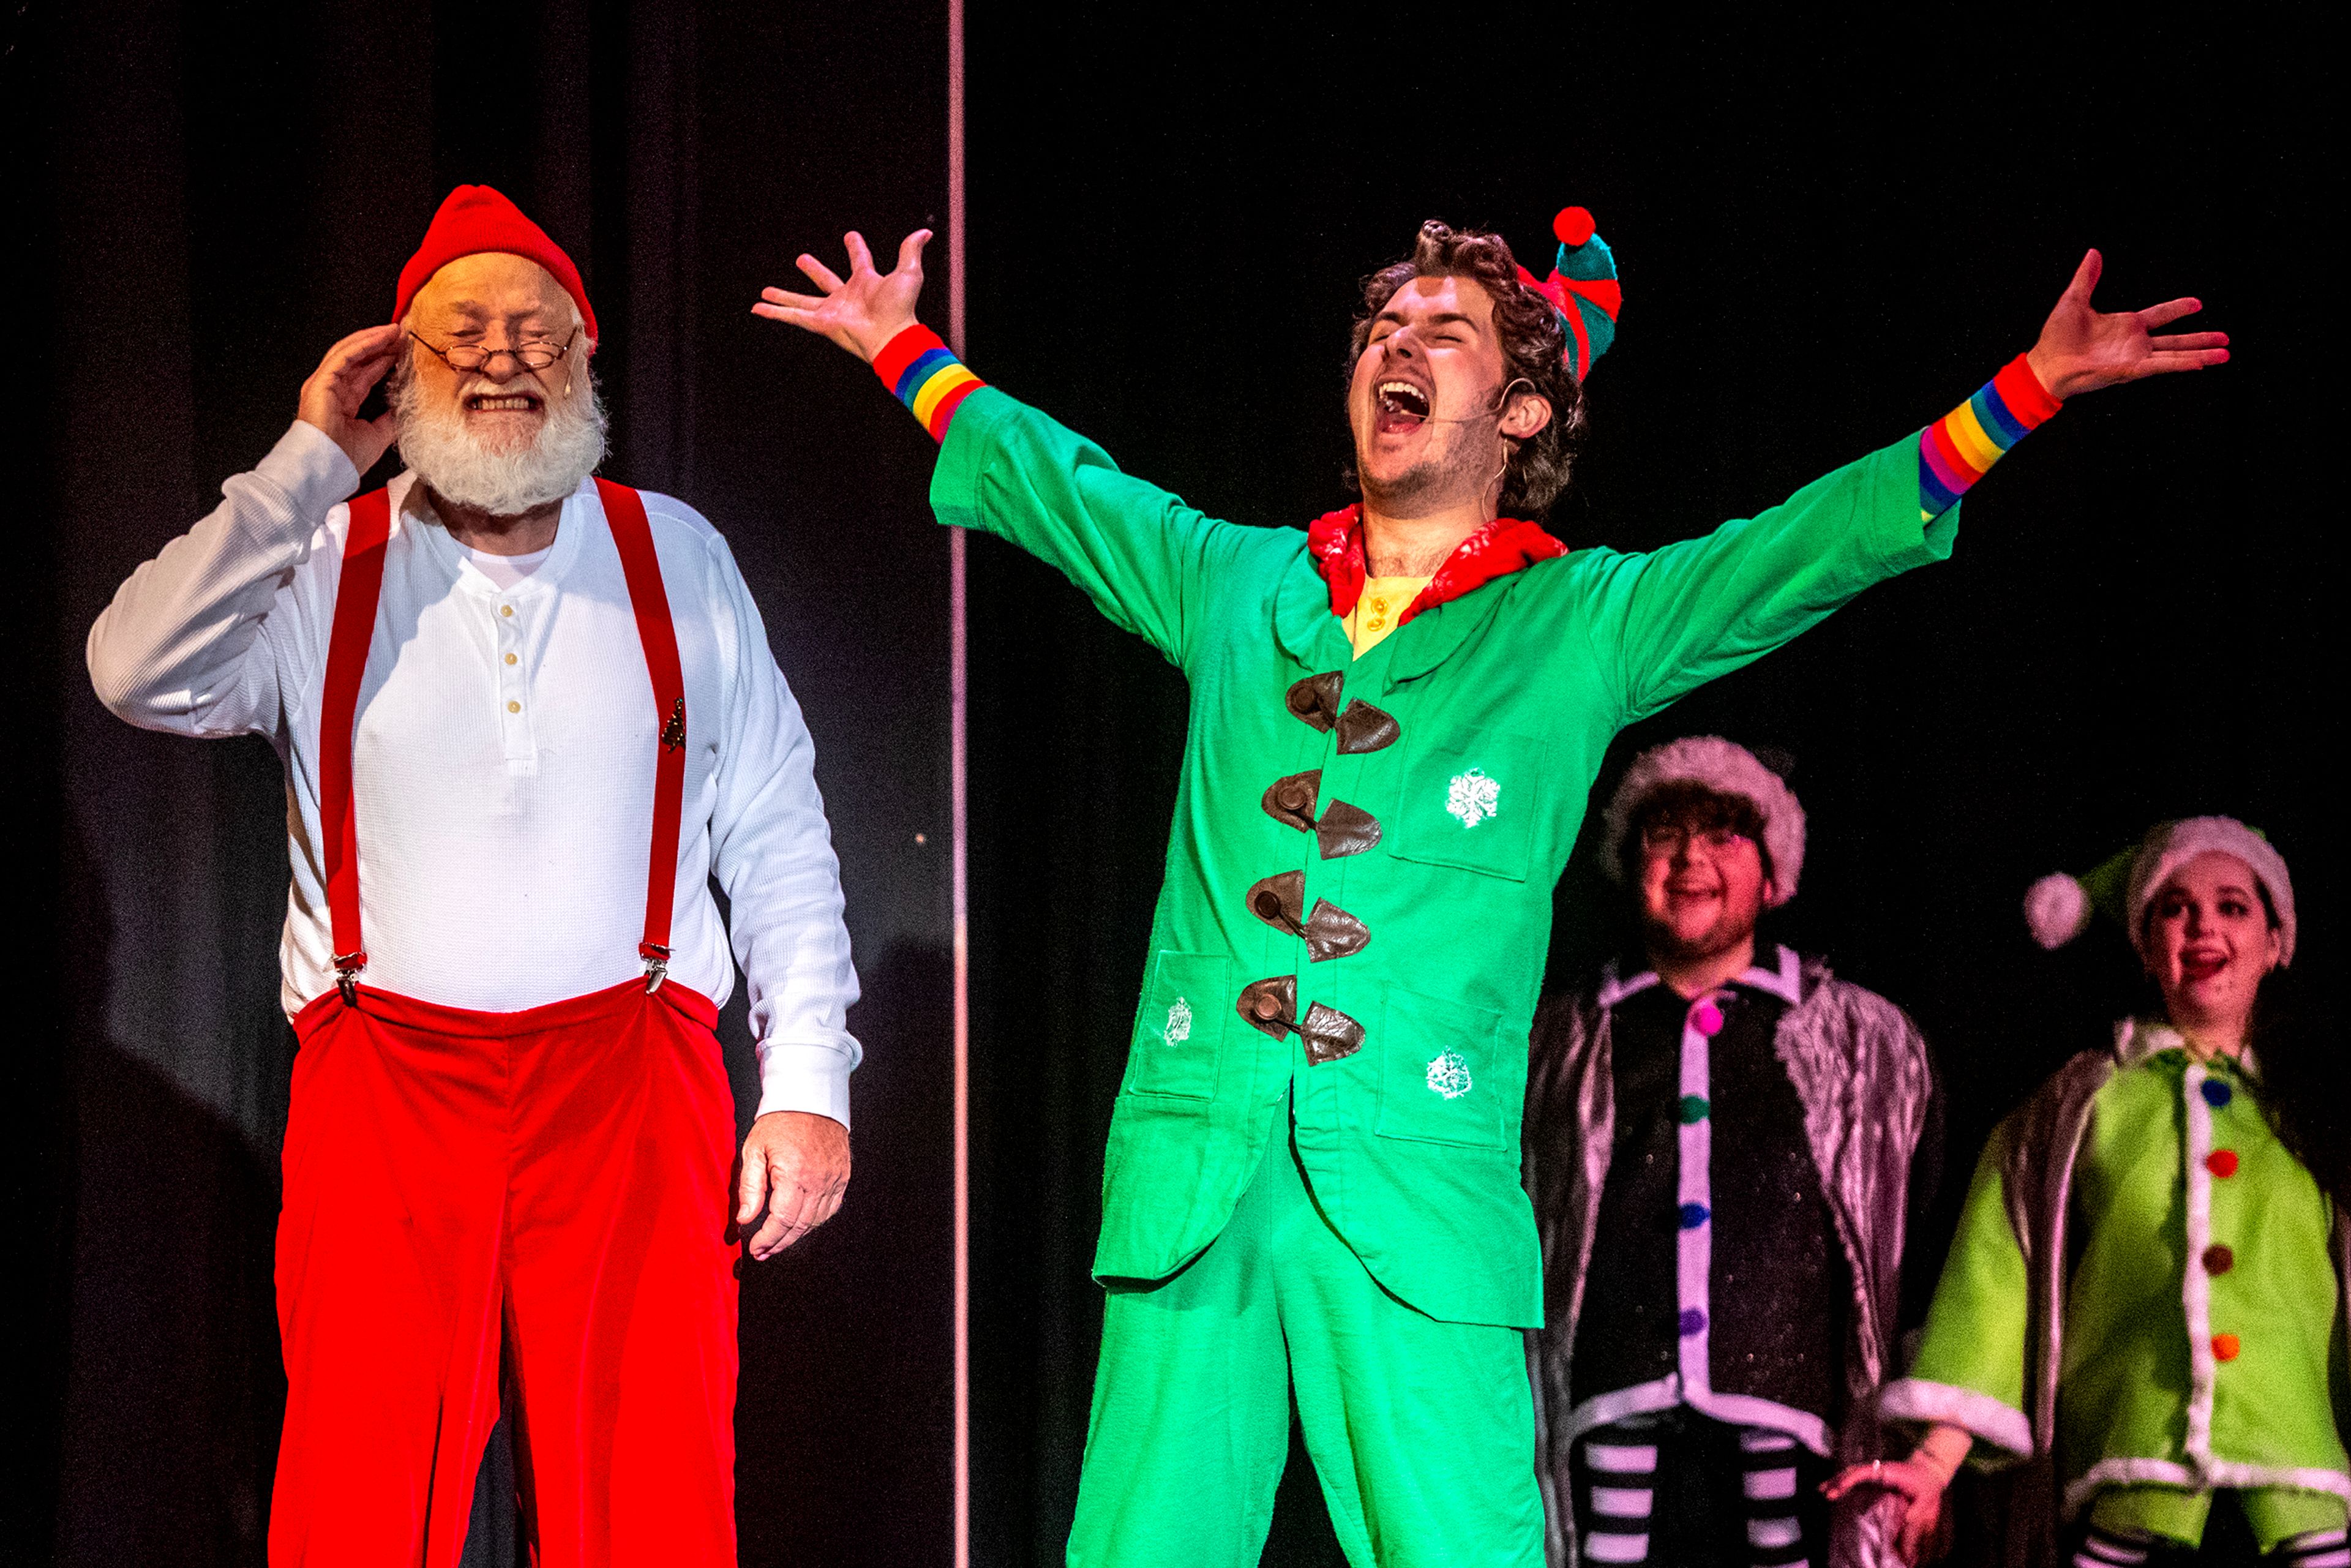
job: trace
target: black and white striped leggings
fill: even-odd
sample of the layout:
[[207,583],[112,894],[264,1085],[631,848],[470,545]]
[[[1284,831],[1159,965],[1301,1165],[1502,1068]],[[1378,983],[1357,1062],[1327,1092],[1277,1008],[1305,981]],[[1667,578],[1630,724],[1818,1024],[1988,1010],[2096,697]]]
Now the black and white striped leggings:
[[[2074,1568],[2169,1568],[2200,1562],[2204,1555],[2195,1549],[2117,1532],[2091,1524],[2078,1527],[2078,1542],[2066,1561]],[[2351,1568],[2351,1542],[2343,1529],[2298,1535],[2279,1543],[2261,1560],[2285,1568]]]
[[1830,1472],[1827,1464],[1784,1432],[1719,1423],[1685,1408],[1625,1418],[1580,1437],[1571,1455],[1573,1501],[1583,1562],[1597,1564],[1653,1564],[1666,1568],[1826,1568],[1827,1505],[1817,1489]]

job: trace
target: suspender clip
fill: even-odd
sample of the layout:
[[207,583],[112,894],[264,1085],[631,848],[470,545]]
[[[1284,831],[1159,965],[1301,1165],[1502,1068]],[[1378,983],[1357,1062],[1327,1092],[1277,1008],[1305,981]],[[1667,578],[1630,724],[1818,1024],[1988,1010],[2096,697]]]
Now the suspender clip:
[[667,946],[643,942],[639,949],[645,961],[646,994],[651,995],[657,991],[666,977],[667,963],[671,949]]
[[346,1005],[354,1009],[358,1008],[357,976],[368,961],[368,954],[362,949],[352,953],[334,956],[332,961],[336,973],[338,988]]

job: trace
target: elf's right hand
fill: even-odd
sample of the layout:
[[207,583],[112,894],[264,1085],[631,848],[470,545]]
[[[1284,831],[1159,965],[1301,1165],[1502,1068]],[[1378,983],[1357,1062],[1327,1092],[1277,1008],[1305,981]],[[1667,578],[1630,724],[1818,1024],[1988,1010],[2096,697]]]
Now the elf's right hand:
[[885,276],[877,272],[867,244],[856,231],[844,235],[851,270],[845,280],[810,255],[803,254],[796,261],[799,268],[822,292],[821,297],[793,293],[776,287],[765,287],[753,313],[821,334],[870,364],[895,335],[916,320],[915,307],[923,280],[921,255],[933,232],[924,228],[907,235],[901,245],[896,268]]

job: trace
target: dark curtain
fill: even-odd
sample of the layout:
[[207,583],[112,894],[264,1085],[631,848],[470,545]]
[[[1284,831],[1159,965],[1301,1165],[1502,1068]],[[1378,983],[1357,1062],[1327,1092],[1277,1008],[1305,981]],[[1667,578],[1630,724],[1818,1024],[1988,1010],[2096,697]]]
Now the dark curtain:
[[[2317,39],[2273,17],[2139,18],[2118,36],[2052,17],[1908,10],[1833,26],[1782,8],[1725,23],[1687,8],[1302,6],[1194,9],[1144,25],[1095,6],[981,7],[972,20],[971,361],[979,372],[1101,442],[1124,466],[1238,521],[1293,527],[1343,502],[1344,337],[1363,275],[1405,252],[1423,218],[1502,228],[1541,276],[1557,207],[1587,204],[1621,262],[1626,299],[1619,340],[1591,378],[1592,443],[1552,526],[1570,545],[1654,546],[1769,506],[1812,477],[1938,417],[2029,344],[2086,246],[2104,247],[2107,308],[2196,292],[2239,348],[2225,370],[2097,394],[2029,439],[1970,498],[1956,559],[1876,590],[1820,630],[1623,737],[1599,798],[1635,747],[1690,731],[1785,747],[1812,823],[1811,860],[1782,934],[1912,1009],[1940,1051],[1951,1093],[1950,1204],[1994,1118],[2138,996],[2119,934],[2103,931],[2053,957],[2029,945],[2019,905],[2032,877],[2094,864],[2161,816],[2224,811],[2264,826],[2294,865],[2312,983],[2338,971],[2346,931],[2334,753],[2345,737],[2332,595],[2341,571],[2324,240],[2338,188]],[[1074,1498],[1101,1305],[1088,1277],[1104,1134],[1138,988],[1187,712],[1181,677],[1034,562],[987,538],[973,543],[977,1466],[982,1562],[1054,1563]],[[1580,975],[1615,935],[1615,906],[1585,847],[1562,886],[1554,973]],[[1292,1460],[1268,1561],[1335,1563],[1311,1480]]]
[[[10,1258],[37,1328],[7,1359],[9,1561],[158,1564],[260,1563],[283,1386],[271,1293],[271,1238],[292,1040],[277,1007],[276,943],[285,904],[284,789],[261,741],[199,745],[131,730],[98,708],[82,666],[82,637],[120,580],[214,504],[219,482],[265,454],[327,346],[389,312],[396,273],[451,184],[487,181],[517,198],[580,262],[607,334],[596,363],[614,414],[611,476],[685,497],[727,533],[816,737],[866,998],[851,1019],[869,1054],[855,1081],[857,1178],[841,1218],[776,1264],[744,1268],[738,1487],[745,1563],[937,1561],[950,1531],[951,1422],[946,548],[925,505],[929,443],[846,355],[747,313],[761,284],[789,280],[791,256],[856,222],[893,232],[945,217],[946,33],[944,0],[816,8],[565,0],[507,5],[35,1],[6,19],[9,532],[7,679],[18,720],[12,862],[19,1002],[8,1052]],[[470,1562],[511,1554],[512,1518],[486,1493]],[[723,1028],[746,1116],[754,1087],[740,993]]]

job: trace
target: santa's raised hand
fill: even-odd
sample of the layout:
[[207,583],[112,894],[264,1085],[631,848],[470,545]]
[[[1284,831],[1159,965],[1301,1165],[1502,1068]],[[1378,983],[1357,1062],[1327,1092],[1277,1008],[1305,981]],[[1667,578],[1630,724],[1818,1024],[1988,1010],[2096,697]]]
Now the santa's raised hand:
[[2154,375],[2208,368],[2229,361],[2227,334],[2213,331],[2156,336],[2157,330],[2201,309],[2200,300],[2183,297],[2135,311],[2101,313],[2092,306],[2092,295],[2102,270],[2102,256],[2095,248],[2087,252],[2026,359],[2044,387],[2059,400]]
[[798,267],[822,291],[821,296],[799,295],[773,286],[762,289],[762,302],[752,307],[753,313],[821,334],[870,363],[898,332],[915,321],[915,307],[924,277],[920,256],[933,231],[922,228],[903,239],[895,268],[887,275],[877,272],[867,243],[854,230],[844,236],[850,265],[849,277],[842,278],[810,254],[797,257]]

